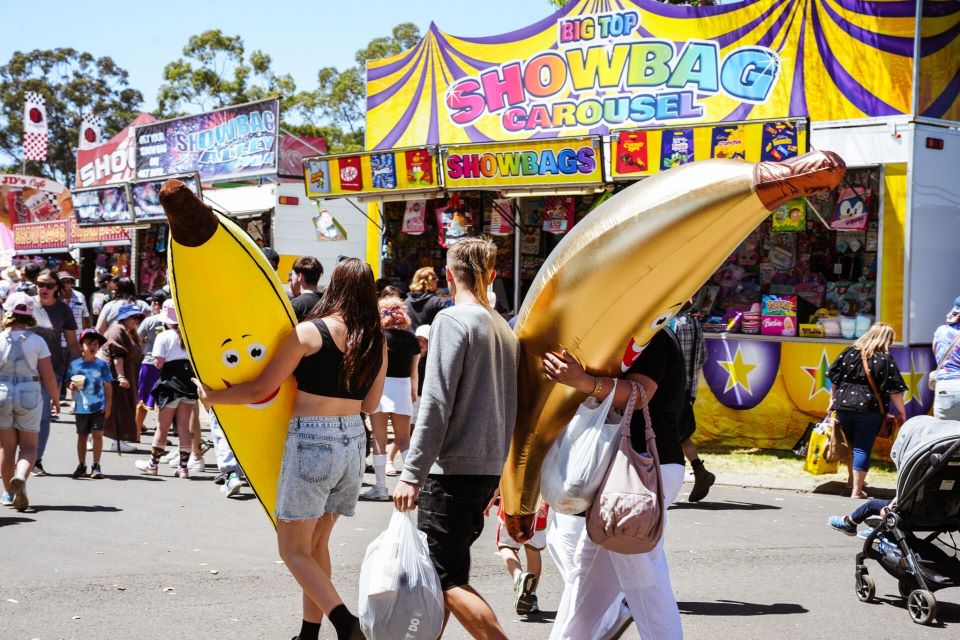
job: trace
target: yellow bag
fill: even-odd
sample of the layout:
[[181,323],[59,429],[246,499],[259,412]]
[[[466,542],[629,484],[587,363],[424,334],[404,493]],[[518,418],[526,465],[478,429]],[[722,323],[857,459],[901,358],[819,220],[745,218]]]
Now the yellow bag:
[[838,469],[838,461],[828,462],[825,457],[826,450],[829,438],[829,435],[821,432],[818,428],[813,431],[810,437],[809,445],[805,460],[804,470],[814,475],[819,475],[836,473]]

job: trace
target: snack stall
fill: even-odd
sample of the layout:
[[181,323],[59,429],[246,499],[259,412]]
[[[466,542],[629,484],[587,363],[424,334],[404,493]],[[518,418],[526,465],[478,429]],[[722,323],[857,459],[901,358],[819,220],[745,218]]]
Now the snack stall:
[[[597,138],[607,191],[694,159],[722,157],[777,161],[812,148],[837,151],[850,168],[845,181],[831,195],[789,202],[754,231],[693,298],[711,332],[698,401],[698,439],[704,443],[783,448],[791,446],[809,421],[823,416],[830,396],[826,369],[839,352],[878,319],[895,326],[899,342],[892,351],[910,388],[905,398],[909,416],[927,412],[933,399],[923,380],[934,365],[929,347],[932,332],[959,291],[945,274],[960,270],[960,253],[947,245],[960,229],[960,184],[950,173],[960,161],[960,36],[956,30],[960,7],[925,0],[915,1],[863,2],[749,0],[710,7],[675,6],[647,0],[625,0],[614,9],[579,0],[535,24],[501,35],[464,39],[432,27],[413,49],[367,64],[367,149],[376,155],[421,145],[440,147],[441,205],[481,212],[482,226],[498,220],[484,200],[512,199],[513,223],[547,222],[524,215],[538,198],[564,196],[562,180],[548,179],[522,190],[494,183],[504,150],[522,150],[525,145]],[[387,273],[399,242],[391,224],[400,214],[371,207],[368,259]],[[473,183],[456,175],[463,165],[450,158],[493,155]],[[535,235],[522,233],[513,257],[530,255],[528,274],[536,269]],[[590,196],[575,190],[574,224]],[[551,248],[540,235],[542,256]]]

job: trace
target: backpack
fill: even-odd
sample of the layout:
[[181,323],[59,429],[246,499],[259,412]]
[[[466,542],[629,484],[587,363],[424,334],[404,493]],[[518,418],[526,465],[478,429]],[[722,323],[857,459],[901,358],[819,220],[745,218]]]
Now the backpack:
[[[621,425],[619,447],[606,473],[599,493],[590,508],[587,520],[587,533],[592,542],[610,551],[623,554],[645,553],[654,549],[662,536],[664,524],[664,500],[659,459],[645,392],[642,386],[631,382],[632,390]],[[637,453],[630,443],[630,425],[639,392],[645,423],[645,437],[648,455]]]

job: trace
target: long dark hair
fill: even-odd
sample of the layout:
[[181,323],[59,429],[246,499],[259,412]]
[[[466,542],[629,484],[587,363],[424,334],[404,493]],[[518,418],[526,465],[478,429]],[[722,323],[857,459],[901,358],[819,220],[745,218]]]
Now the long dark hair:
[[348,258],[338,263],[320,301],[306,317],[305,321],[333,315],[339,316],[346,326],[347,332],[343,377],[347,391],[366,388],[372,384],[381,368],[384,339],[380,321],[376,288],[372,270],[368,264],[358,259]]
[[130,277],[121,277],[117,282],[116,299],[120,299],[124,300],[133,301],[137,301],[137,292],[135,283]]

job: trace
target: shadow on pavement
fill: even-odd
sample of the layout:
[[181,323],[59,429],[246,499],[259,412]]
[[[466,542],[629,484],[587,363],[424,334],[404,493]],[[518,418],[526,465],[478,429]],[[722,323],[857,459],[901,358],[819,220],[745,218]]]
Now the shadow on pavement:
[[529,623],[550,624],[555,621],[556,611],[541,610],[537,613],[531,613],[517,619],[522,623]]
[[[946,601],[940,599],[940,591],[934,594],[937,599],[937,610],[936,621],[928,626],[934,628],[944,628],[947,623],[960,623],[960,604],[954,602]],[[886,598],[878,597],[870,604],[890,605],[903,610],[904,621],[907,622],[908,615],[906,612],[906,601],[902,598],[895,596],[891,596]]]
[[691,615],[722,616],[749,616],[772,615],[787,615],[807,613],[807,609],[800,605],[788,603],[760,604],[745,602],[724,600],[709,602],[677,602],[680,614]]
[[[845,497],[850,496],[850,490],[842,481],[830,481],[819,485],[814,488],[813,493],[818,494],[837,495]],[[875,498],[892,499],[896,493],[895,489],[889,488],[878,488],[867,486],[866,491],[871,498]]]
[[31,511],[37,513],[45,511],[80,512],[108,512],[113,513],[122,511],[122,509],[113,506],[93,505],[31,505]]
[[31,518],[19,517],[0,517],[0,527],[8,526],[26,522],[34,522],[35,520]]
[[778,510],[782,508],[774,505],[755,503],[726,501],[722,502],[702,502],[696,503],[682,502],[678,502],[671,505],[670,510],[677,509],[693,509],[709,511],[716,511],[739,510],[749,511],[762,510]]
[[164,477],[162,476],[151,476],[139,474],[105,474],[105,480],[112,481],[119,481],[142,480],[152,482],[159,481],[163,481]]

